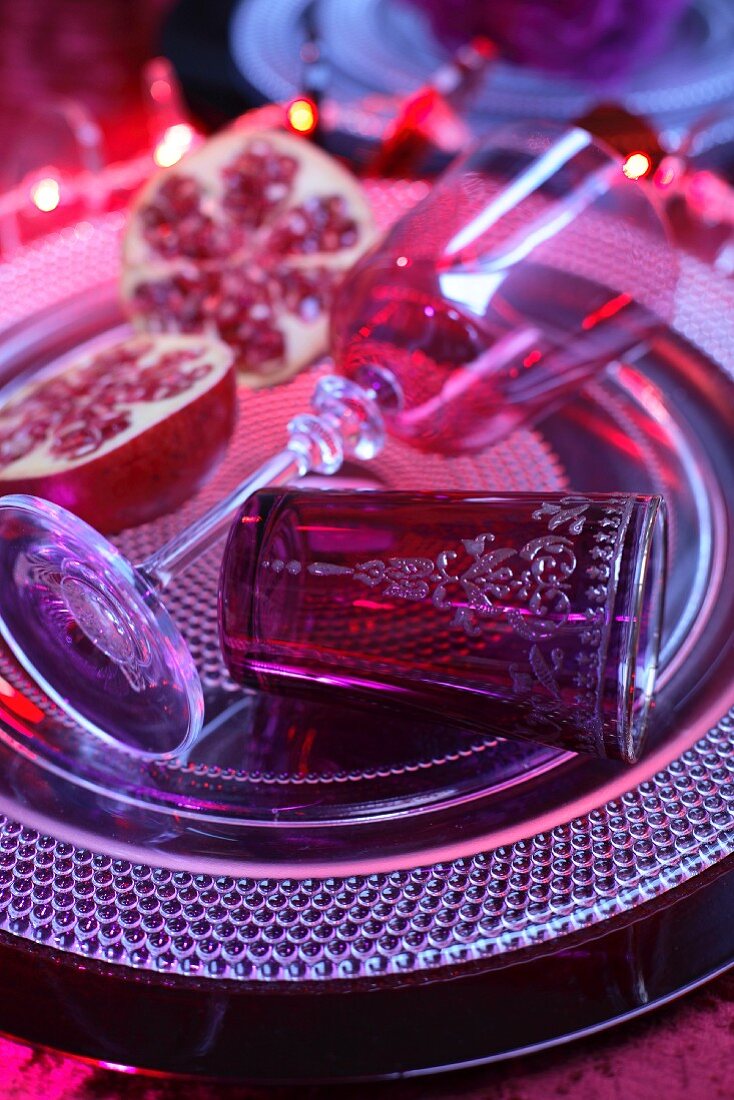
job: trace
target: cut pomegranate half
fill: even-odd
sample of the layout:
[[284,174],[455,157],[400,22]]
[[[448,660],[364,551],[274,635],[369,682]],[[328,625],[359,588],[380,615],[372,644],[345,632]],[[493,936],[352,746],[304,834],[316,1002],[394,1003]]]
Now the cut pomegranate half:
[[122,295],[136,327],[150,331],[213,332],[234,348],[240,380],[254,389],[287,379],[327,347],[329,310],[341,276],[373,240],[373,220],[359,182],[332,158],[303,139],[279,131],[244,128],[227,131],[212,138],[176,166],[153,177],[134,201],[123,245]]
[[195,492],[223,456],[236,421],[236,389],[232,352],[223,343],[201,336],[136,336],[80,358],[60,371],[22,386],[0,408],[0,493],[28,493],[62,505],[107,534],[146,522],[172,510]]

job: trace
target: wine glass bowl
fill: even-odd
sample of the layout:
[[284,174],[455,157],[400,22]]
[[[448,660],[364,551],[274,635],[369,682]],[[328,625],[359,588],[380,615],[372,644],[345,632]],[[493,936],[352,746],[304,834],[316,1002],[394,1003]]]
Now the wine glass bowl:
[[430,193],[357,262],[342,284],[332,314],[332,351],[341,371],[359,382],[369,382],[374,367],[392,372],[403,393],[402,407],[385,414],[389,432],[415,446],[444,453],[478,450],[542,416],[610,362],[634,348],[672,318],[678,267],[656,199],[643,182],[626,178],[620,157],[582,130],[546,123],[517,125],[496,130],[442,174]]

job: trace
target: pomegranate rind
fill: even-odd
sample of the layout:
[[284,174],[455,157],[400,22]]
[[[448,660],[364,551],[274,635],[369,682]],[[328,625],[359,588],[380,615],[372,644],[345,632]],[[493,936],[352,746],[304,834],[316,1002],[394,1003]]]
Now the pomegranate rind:
[[[201,352],[191,364],[210,368],[204,380],[175,397],[142,404],[121,402],[120,408],[132,410],[132,425],[88,456],[66,460],[53,457],[45,444],[41,454],[33,454],[0,469],[0,494],[23,493],[38,496],[64,507],[107,535],[154,520],[177,509],[202,486],[224,457],[237,420],[237,391],[232,352],[222,343],[203,336],[164,336],[133,337],[102,350],[108,354],[119,348],[142,353],[150,347],[143,370],[154,372],[159,359],[173,352]],[[0,430],[4,419],[12,416],[50,380],[72,379],[95,360],[98,351],[85,355],[49,378],[31,381],[14,393],[0,411]]]
[[[134,198],[123,242],[121,288],[122,300],[134,326],[140,331],[172,331],[174,327],[191,332],[185,323],[156,311],[143,310],[135,300],[140,287],[163,282],[176,276],[195,278],[203,271],[258,267],[258,254],[268,257],[267,244],[274,225],[294,207],[311,200],[339,196],[356,228],[356,243],[335,250],[302,253],[288,252],[279,258],[290,272],[324,271],[334,284],[330,290],[332,297],[340,278],[372,243],[376,236],[373,215],[358,180],[332,157],[303,139],[274,128],[236,127],[216,135],[181,160],[175,167],[157,172]],[[247,233],[245,242],[237,242],[230,252],[218,258],[163,257],[156,252],[143,233],[142,212],[155,202],[163,185],[176,176],[194,179],[203,194],[202,210],[224,229],[229,224],[221,206],[224,193],[222,171],[259,142],[265,142],[277,156],[293,157],[299,165],[291,189],[275,215]],[[256,390],[286,380],[328,348],[330,302],[315,317],[304,318],[288,308],[277,313],[275,326],[283,337],[283,354],[254,364],[235,346],[239,382]],[[265,265],[276,282],[279,278],[271,255]],[[212,321],[202,330],[226,338]]]

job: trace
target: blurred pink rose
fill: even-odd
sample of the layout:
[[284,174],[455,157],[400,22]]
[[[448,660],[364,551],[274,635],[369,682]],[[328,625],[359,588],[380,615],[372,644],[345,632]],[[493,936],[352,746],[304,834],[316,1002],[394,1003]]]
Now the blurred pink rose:
[[492,38],[507,59],[536,69],[594,82],[608,82],[639,66],[663,47],[670,31],[690,0],[408,0],[416,7],[426,12],[438,38],[450,46],[479,34]]

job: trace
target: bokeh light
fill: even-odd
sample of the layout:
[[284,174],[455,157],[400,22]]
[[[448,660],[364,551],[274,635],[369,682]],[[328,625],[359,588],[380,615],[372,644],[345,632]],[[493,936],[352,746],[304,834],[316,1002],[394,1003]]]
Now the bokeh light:
[[56,209],[59,205],[61,198],[60,186],[58,180],[52,177],[46,177],[35,182],[32,186],[30,192],[31,199],[37,209],[43,212],[50,212]]
[[300,134],[307,135],[315,130],[318,120],[318,112],[315,104],[311,100],[304,98],[299,98],[294,100],[287,106],[286,113],[288,124],[292,130]]
[[624,175],[629,179],[634,180],[642,179],[649,172],[652,165],[650,157],[645,152],[633,152],[626,157],[623,166]]
[[157,145],[154,152],[154,161],[160,167],[170,167],[178,162],[191,147],[194,139],[194,129],[186,123],[179,123],[169,127]]

